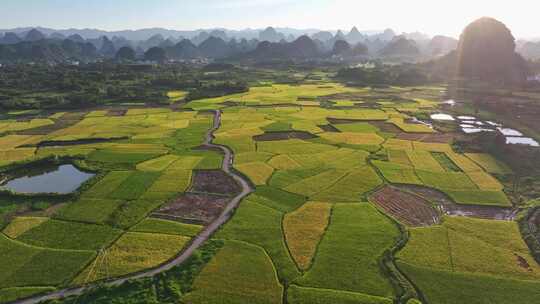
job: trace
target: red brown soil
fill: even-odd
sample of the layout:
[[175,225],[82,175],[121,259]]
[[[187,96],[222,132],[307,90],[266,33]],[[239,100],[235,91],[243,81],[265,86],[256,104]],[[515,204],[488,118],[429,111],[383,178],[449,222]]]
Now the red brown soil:
[[379,129],[383,132],[396,134],[403,133],[398,127],[391,123],[389,123],[382,121],[367,121],[371,124]]
[[292,139],[300,139],[304,140],[316,138],[317,136],[314,135],[308,132],[298,131],[285,131],[283,132],[268,132],[264,134],[255,136],[252,138],[256,141],[276,141]]
[[387,213],[399,221],[408,226],[417,227],[434,225],[440,223],[440,215],[428,201],[416,195],[401,191],[398,189],[390,186],[386,186],[372,195],[371,200]]
[[527,261],[526,259],[519,255],[514,253],[514,254],[516,257],[518,264],[520,267],[525,269],[531,272],[533,271],[530,265]]
[[192,185],[189,192],[219,194],[225,196],[233,196],[239,193],[241,190],[240,186],[236,182],[236,181],[222,170],[195,170],[192,180]]
[[447,215],[462,216],[466,216],[485,219],[508,220],[512,220],[517,216],[517,209],[503,207],[479,205],[465,205],[456,203],[444,193],[434,189],[422,186],[412,185],[400,185],[398,189],[415,194],[425,199],[441,208],[443,212]]
[[186,193],[163,206],[152,215],[155,217],[164,218],[174,220],[191,223],[202,224],[208,224],[218,218],[227,204],[230,200],[230,198],[216,195],[204,194]]
[[380,120],[365,120],[345,119],[327,118],[328,122],[329,122],[334,125],[345,124],[355,123],[362,122],[368,123],[376,127],[382,131],[382,132],[393,133],[401,133],[402,131],[393,124]]
[[82,120],[87,113],[88,112],[69,112],[65,114],[59,119],[55,120],[55,123],[53,124],[31,129],[20,131],[16,134],[25,135],[47,135],[55,131],[62,129],[67,128],[76,124]]
[[112,109],[107,112],[106,116],[125,116],[126,112],[127,114],[127,109]]

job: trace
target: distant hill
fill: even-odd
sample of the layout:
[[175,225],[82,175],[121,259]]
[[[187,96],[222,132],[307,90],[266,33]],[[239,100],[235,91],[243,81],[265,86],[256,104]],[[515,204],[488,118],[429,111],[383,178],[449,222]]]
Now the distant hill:
[[526,64],[523,58],[515,51],[516,47],[515,38],[507,27],[501,22],[492,18],[485,17],[475,21],[466,27],[461,36],[458,47],[458,59],[457,64],[459,76],[469,79],[476,79],[484,81],[505,84],[517,84],[526,82],[527,72]]
[[246,58],[258,60],[283,59],[284,60],[300,60],[314,58],[318,57],[322,54],[317,45],[312,39],[307,36],[302,36],[290,43],[284,42],[278,43],[265,41],[260,43],[255,50],[245,55]]
[[[130,31],[116,31],[110,32],[91,29],[79,29],[58,30],[57,29],[39,28],[21,28],[9,30],[0,30],[0,45],[13,45],[23,42],[37,42],[43,40],[48,42],[41,45],[54,45],[53,41],[60,42],[67,40],[80,44],[92,44],[96,49],[96,58],[115,58],[117,51],[127,46],[134,51],[137,58],[143,58],[144,53],[155,46],[164,50],[167,58],[175,60],[184,60],[200,58],[220,59],[230,57],[238,58],[245,56],[262,60],[267,56],[285,59],[301,60],[311,57],[316,58],[337,56],[338,60],[362,60],[368,58],[390,58],[394,61],[416,61],[441,56],[457,48],[457,40],[450,37],[436,36],[430,39],[427,35],[417,32],[398,35],[391,29],[380,31],[362,31],[355,27],[348,31],[322,31],[314,29],[303,30],[269,27],[262,30],[249,29],[243,30],[212,29],[208,30],[180,31],[155,28]],[[44,58],[61,59],[65,56],[41,56],[33,59],[40,61]],[[534,56],[534,45],[526,45],[522,51],[532,50],[527,54]],[[67,51],[69,57],[75,59],[88,60],[88,57],[80,58],[80,53],[71,54]],[[9,61],[18,56],[0,57],[0,61]],[[341,42],[346,42],[350,48],[346,51],[341,48],[347,46]],[[12,48],[3,48],[10,52],[14,50]],[[21,56],[27,60],[32,60],[27,56]]]
[[527,41],[525,42],[524,42],[518,47],[517,52],[527,59],[536,60],[540,59],[540,42],[533,42]]
[[420,51],[415,41],[410,39],[407,39],[404,35],[396,37],[390,42],[380,51],[380,55],[386,57],[414,57],[420,55]]
[[438,56],[445,55],[456,49],[458,44],[458,40],[450,37],[438,35],[432,38],[427,46],[426,53],[431,56]]
[[14,44],[4,45],[0,45],[0,62],[36,61],[53,62],[64,62],[70,60],[95,60],[98,56],[98,51],[93,44],[88,42],[82,43],[75,42],[71,40],[57,40],[47,39],[49,40],[29,41],[25,41]]

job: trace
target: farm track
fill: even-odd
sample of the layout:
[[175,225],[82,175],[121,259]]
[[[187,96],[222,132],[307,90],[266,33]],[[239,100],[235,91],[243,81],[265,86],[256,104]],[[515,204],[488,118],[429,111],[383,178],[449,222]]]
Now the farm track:
[[242,191],[232,198],[219,217],[211,223],[198,235],[194,238],[188,246],[181,251],[177,257],[157,267],[130,275],[99,283],[100,284],[92,284],[82,287],[69,288],[60,290],[13,302],[13,304],[34,304],[49,300],[61,299],[61,298],[80,295],[89,290],[95,287],[104,285],[109,287],[118,286],[129,280],[151,277],[169,270],[181,264],[185,261],[199,248],[224,224],[231,218],[233,212],[238,206],[244,197],[250,194],[253,190],[249,182],[235,172],[232,168],[234,157],[232,150],[225,146],[213,144],[214,132],[218,130],[221,124],[221,111],[214,111],[213,127],[207,133],[203,146],[213,149],[218,149],[222,151],[224,156],[221,168],[241,186]]

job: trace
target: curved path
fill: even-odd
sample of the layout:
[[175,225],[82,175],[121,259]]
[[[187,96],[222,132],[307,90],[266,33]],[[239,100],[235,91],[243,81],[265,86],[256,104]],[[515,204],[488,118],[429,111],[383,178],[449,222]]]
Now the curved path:
[[[150,277],[169,270],[185,261],[199,248],[224,224],[230,219],[234,210],[238,207],[240,202],[253,191],[251,184],[241,176],[235,173],[232,167],[234,156],[233,152],[227,147],[218,145],[212,143],[214,137],[213,133],[218,130],[221,124],[221,111],[214,111],[213,127],[208,132],[203,146],[209,148],[220,149],[224,155],[222,166],[222,170],[231,176],[241,186],[242,190],[239,194],[232,199],[217,219],[211,223],[198,235],[194,238],[188,246],[183,249],[177,257],[157,267],[130,275],[101,283],[100,285],[113,286],[118,286],[129,280]],[[69,288],[13,302],[13,304],[35,304],[47,300],[52,300],[72,296],[80,295],[92,288],[98,286],[98,284],[91,284],[83,287]]]

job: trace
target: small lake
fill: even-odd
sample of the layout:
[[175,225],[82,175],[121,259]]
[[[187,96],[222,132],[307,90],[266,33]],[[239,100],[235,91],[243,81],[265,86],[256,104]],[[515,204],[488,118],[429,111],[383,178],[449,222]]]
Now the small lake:
[[436,113],[438,114],[433,114],[431,115],[431,119],[435,120],[444,121],[453,121],[455,120],[454,117],[448,114],[440,113]]
[[506,143],[509,144],[525,145],[535,147],[540,147],[540,144],[535,140],[531,138],[525,137],[506,137]]
[[0,187],[17,193],[32,194],[47,193],[68,194],[73,192],[79,188],[82,184],[94,176],[95,174],[84,172],[69,163],[51,168],[44,168],[40,172],[36,171],[26,175],[10,180]]
[[480,120],[473,116],[459,116],[455,117],[449,114],[439,112],[431,115],[430,118],[434,121],[449,121],[447,122],[455,121],[459,126],[462,132],[466,134],[475,134],[485,132],[498,132],[504,136],[508,145],[522,145],[534,147],[540,147],[540,144],[534,138],[525,137],[521,131],[503,126],[503,125],[497,122]]

